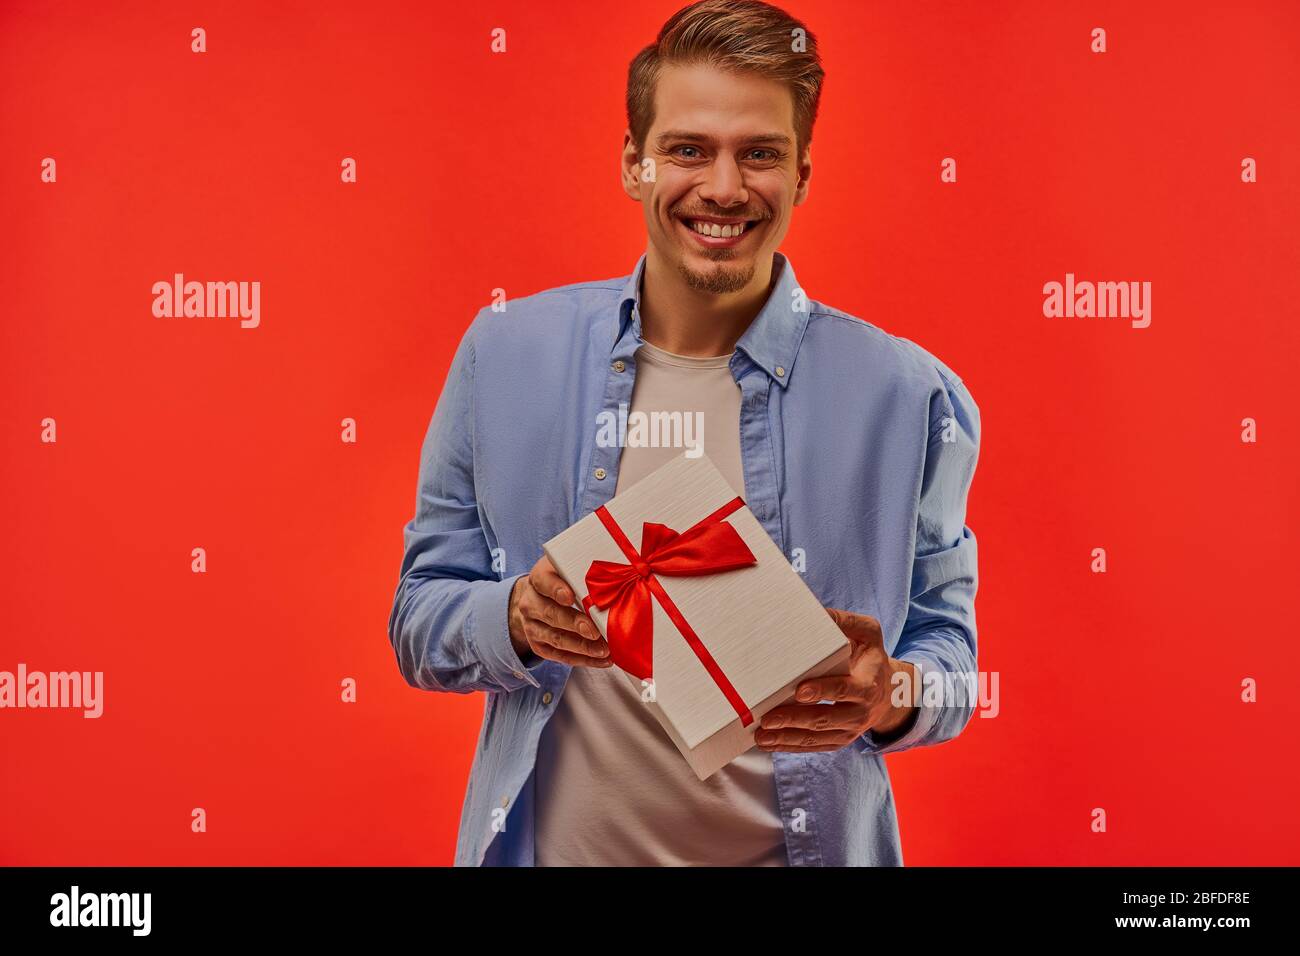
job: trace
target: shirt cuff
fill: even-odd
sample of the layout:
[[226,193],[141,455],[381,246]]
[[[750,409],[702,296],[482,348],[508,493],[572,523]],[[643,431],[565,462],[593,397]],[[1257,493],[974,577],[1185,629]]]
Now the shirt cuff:
[[897,729],[891,733],[878,736],[871,730],[864,732],[855,743],[860,752],[875,754],[885,754],[910,748],[924,741],[930,734],[938,722],[943,701],[927,703],[923,692],[924,684],[923,677],[925,669],[937,666],[921,655],[913,657],[905,655],[899,658],[913,664],[916,670],[916,678],[912,686],[914,710],[912,716],[908,718],[911,727]]
[[521,660],[510,638],[508,616],[510,596],[517,579],[525,575],[518,574],[476,589],[471,599],[467,631],[478,658],[488,676],[508,691],[528,686],[541,687],[535,673],[546,661],[529,651],[526,660]]

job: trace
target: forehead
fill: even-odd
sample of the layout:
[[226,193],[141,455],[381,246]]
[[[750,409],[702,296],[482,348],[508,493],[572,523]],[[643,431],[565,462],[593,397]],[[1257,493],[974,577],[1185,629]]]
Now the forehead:
[[661,70],[656,84],[654,118],[650,133],[655,134],[664,130],[688,131],[721,139],[737,138],[771,132],[794,134],[794,114],[793,95],[787,84],[750,72],[729,72],[707,64],[667,64]]

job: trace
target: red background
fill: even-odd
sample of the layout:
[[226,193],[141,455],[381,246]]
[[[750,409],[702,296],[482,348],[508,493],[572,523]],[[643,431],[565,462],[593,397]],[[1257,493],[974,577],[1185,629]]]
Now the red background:
[[[385,633],[424,433],[458,337],[495,286],[511,295],[629,272],[646,243],[640,212],[617,185],[626,66],[678,3],[3,3],[0,7],[0,161],[4,543],[0,670],[104,670],[105,716],[92,721],[71,710],[0,711],[0,863],[19,864],[449,864],[484,697],[422,693],[403,682]],[[828,77],[814,140],[811,192],[783,246],[810,295],[925,345],[965,378],[983,413],[983,443],[967,521],[980,539],[979,666],[1000,673],[1001,711],[948,744],[889,757],[908,864],[1297,864],[1295,540],[1300,521],[1294,388],[1300,272],[1300,9],[1294,4],[790,3],[820,40]],[[262,282],[262,324],[152,317],[151,284],[178,271],[193,279]],[[1043,283],[1079,279],[1152,281],[1152,324],[1043,318]],[[508,54],[489,52],[491,28],[508,30]],[[358,184],[339,182],[344,156],[358,159]],[[208,53],[190,53],[192,27],[207,28]],[[341,418],[358,420],[358,444],[340,442]],[[958,183],[939,182],[944,156],[958,159]],[[1109,573],[1090,572],[1092,548],[1107,548]],[[358,680],[358,703],[339,702],[342,678]],[[58,184],[39,181],[44,156],[58,160]],[[58,420],[58,444],[39,441],[44,416]],[[1242,678],[1258,680],[1259,703],[1240,702]],[[1108,53],[1089,52],[1094,26],[1108,30]],[[190,550],[207,548],[208,573],[191,573]],[[1239,440],[1245,416],[1259,421],[1258,444]],[[1258,160],[1258,183],[1240,181],[1244,156]],[[192,808],[206,808],[208,832],[190,832]],[[1107,833],[1090,831],[1092,808],[1107,810]]]

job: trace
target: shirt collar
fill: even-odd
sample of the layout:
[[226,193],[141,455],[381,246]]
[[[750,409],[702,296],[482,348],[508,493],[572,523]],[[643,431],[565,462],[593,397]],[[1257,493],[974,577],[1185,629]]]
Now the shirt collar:
[[[769,295],[762,308],[738,341],[736,346],[783,388],[788,385],[793,372],[796,355],[808,321],[808,300],[799,287],[793,267],[786,256],[779,252],[773,252],[774,281]],[[625,284],[619,304],[620,340],[630,318],[633,323],[633,331],[638,342],[644,341],[641,336],[640,299],[641,281],[648,253],[642,253],[632,273]]]

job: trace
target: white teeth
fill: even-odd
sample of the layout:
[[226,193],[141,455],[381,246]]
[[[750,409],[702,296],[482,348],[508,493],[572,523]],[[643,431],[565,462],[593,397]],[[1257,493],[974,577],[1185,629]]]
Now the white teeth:
[[730,238],[739,236],[746,229],[746,223],[740,223],[733,225],[720,225],[716,223],[707,223],[695,220],[692,224],[695,231],[703,235],[721,238]]

